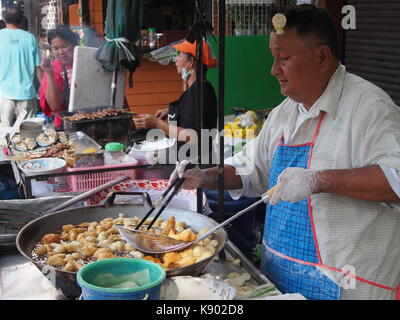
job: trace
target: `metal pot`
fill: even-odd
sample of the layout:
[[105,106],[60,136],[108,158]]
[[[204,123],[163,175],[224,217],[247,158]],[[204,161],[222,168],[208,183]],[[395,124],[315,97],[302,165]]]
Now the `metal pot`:
[[[76,272],[63,271],[50,266],[41,264],[31,258],[31,253],[34,247],[41,239],[45,234],[57,232],[66,224],[78,224],[83,222],[98,221],[102,220],[108,217],[113,217],[117,218],[119,213],[124,213],[126,217],[143,217],[150,209],[143,205],[123,204],[114,205],[112,197],[112,204],[108,203],[104,205],[68,209],[56,212],[39,218],[26,225],[18,234],[16,241],[17,247],[20,253],[32,262],[52,283],[57,288],[68,298],[75,299],[81,294],[81,290],[76,281]],[[169,209],[167,207],[159,217],[164,220],[171,216],[175,217],[177,221],[185,221],[189,227],[198,232],[202,229],[206,228],[210,229],[218,224],[216,221],[198,213],[186,210],[174,208]],[[227,234],[225,230],[221,229],[214,234],[214,237],[219,243],[213,256],[191,265],[167,271],[167,277],[182,275],[199,275],[213,258],[217,254],[222,250],[225,245],[227,238]],[[147,203],[150,207],[150,197],[145,193]]]

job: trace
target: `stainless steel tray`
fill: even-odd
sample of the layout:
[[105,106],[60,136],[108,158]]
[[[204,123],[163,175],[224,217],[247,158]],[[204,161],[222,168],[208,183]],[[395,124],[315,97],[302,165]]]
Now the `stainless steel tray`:
[[[247,257],[243,255],[240,251],[229,239],[226,243],[224,250],[226,258],[221,260],[221,256],[216,256],[204,270],[203,273],[204,274],[208,273],[212,275],[218,276],[221,280],[226,279],[229,274],[234,272],[241,273],[246,272],[250,274],[252,278],[250,281],[250,283],[257,286],[271,283],[268,278],[264,276],[261,272]],[[240,259],[240,265],[238,266],[229,261],[229,258],[236,259]]]
[[[75,154],[79,155],[80,154],[85,154],[85,150],[89,148],[93,148],[97,151],[95,153],[101,152],[102,147],[95,141],[83,132],[81,131],[74,132],[67,132],[69,139],[73,141],[73,146],[75,150]],[[37,147],[33,150],[27,151],[20,151],[15,148],[15,144],[13,142],[11,145],[11,151],[13,155],[23,158],[35,153],[44,151],[49,147]]]

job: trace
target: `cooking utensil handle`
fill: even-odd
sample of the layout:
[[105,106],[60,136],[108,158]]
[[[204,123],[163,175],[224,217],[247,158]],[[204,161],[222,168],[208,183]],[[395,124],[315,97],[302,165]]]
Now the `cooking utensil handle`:
[[128,179],[131,179],[130,176],[125,175],[125,176],[116,179],[102,185],[91,190],[85,192],[51,209],[44,213],[45,214],[50,214],[68,207],[69,206],[89,197],[90,196],[96,193],[114,185],[124,181]]
[[254,208],[263,202],[266,202],[272,196],[279,184],[277,184],[272,188],[268,190],[265,194],[263,194],[261,199],[229,218],[220,224],[214,227],[207,232],[205,233],[195,240],[195,244],[196,243],[206,238],[210,235],[216,231],[220,229],[239,217],[243,214]]
[[153,206],[152,201],[148,193],[146,192],[124,192],[120,191],[122,192],[110,192],[106,198],[102,203],[105,207],[110,207],[114,205],[114,202],[117,195],[140,195],[144,199],[144,203],[148,205],[149,208]]

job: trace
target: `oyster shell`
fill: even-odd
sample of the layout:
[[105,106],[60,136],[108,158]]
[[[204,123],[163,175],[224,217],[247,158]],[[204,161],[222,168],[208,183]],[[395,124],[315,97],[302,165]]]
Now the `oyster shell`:
[[60,132],[59,131],[58,136],[59,141],[63,143],[63,142],[67,142],[69,138],[68,139],[68,134],[65,132]]
[[[36,140],[39,145],[43,147],[52,145],[55,143],[57,139],[57,134],[56,136],[52,135],[48,135],[46,132],[46,131],[37,136]],[[47,131],[49,131],[48,129]]]

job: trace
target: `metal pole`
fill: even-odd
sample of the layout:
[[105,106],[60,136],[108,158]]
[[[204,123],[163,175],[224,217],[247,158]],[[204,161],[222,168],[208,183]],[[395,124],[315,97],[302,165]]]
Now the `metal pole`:
[[224,86],[225,56],[225,18],[226,14],[225,7],[225,0],[220,0],[219,3],[219,58],[218,81],[218,132],[220,133],[219,140],[219,154],[220,158],[218,168],[219,166],[218,175],[218,219],[220,222],[223,221],[224,215],[224,137],[222,133],[224,126]]
[[[196,128],[198,143],[198,153],[200,161],[200,165],[202,163],[201,150],[202,142],[201,133],[201,129],[203,126],[203,103],[204,105],[203,96],[203,73],[204,73],[202,61],[203,61],[203,38],[205,34],[204,25],[203,23],[205,18],[204,8],[203,1],[198,1],[199,16],[200,28],[200,32],[197,33],[195,38],[196,40],[196,60],[197,58],[196,72]],[[197,188],[197,212],[200,213],[202,212],[203,204],[203,192],[202,188]]]
[[117,75],[118,71],[117,70],[113,70],[112,80],[111,87],[111,106],[113,107],[115,106],[116,94],[117,79]]

